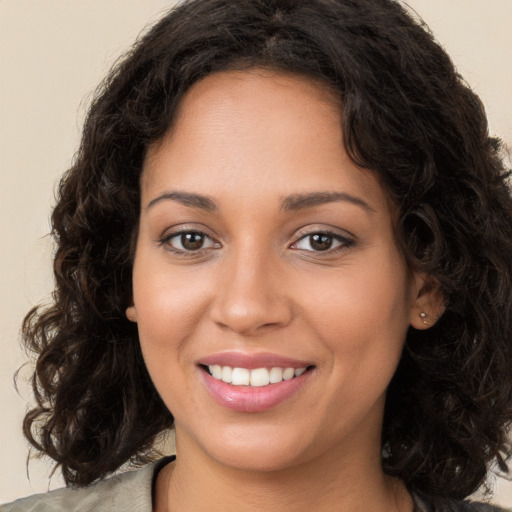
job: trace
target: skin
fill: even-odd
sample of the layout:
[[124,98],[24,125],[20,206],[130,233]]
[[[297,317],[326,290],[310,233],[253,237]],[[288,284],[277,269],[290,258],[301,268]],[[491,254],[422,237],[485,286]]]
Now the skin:
[[[380,462],[382,422],[386,389],[399,361],[408,327],[427,328],[418,314],[426,310],[430,316],[438,306],[435,294],[424,276],[411,273],[397,247],[393,229],[394,208],[375,174],[357,167],[348,157],[342,143],[340,104],[327,89],[305,78],[256,69],[212,74],[194,85],[183,98],[174,122],[165,137],[148,151],[141,181],[142,204],[133,275],[133,305],[127,309],[127,318],[138,323],[142,353],[156,388],[175,417],[177,462],[166,467],[156,480],[155,511],[221,510],[226,511],[363,511],[412,510],[412,500],[401,484],[383,474]],[[234,351],[250,354],[265,352],[307,361],[314,366],[301,390],[280,404],[264,412],[248,413],[229,410],[214,401],[203,383],[197,361],[213,353]],[[344,195],[339,199],[292,209],[283,208],[283,200],[302,194],[334,191]],[[204,245],[197,251],[184,252],[176,232],[205,232]],[[205,210],[187,200],[162,197],[177,191],[209,197],[217,209]],[[311,234],[333,232],[332,248],[324,251],[314,250]]]

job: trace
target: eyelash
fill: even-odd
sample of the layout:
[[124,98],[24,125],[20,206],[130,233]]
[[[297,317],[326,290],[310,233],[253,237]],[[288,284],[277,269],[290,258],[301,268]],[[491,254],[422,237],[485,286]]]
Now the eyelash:
[[316,230],[305,233],[301,233],[297,241],[292,244],[291,248],[293,248],[300,242],[309,238],[311,243],[311,237],[318,235],[323,235],[332,239],[332,241],[336,241],[341,244],[337,247],[324,250],[316,250],[318,251],[297,248],[294,250],[301,250],[319,255],[334,255],[355,245],[355,240],[346,236],[344,236],[339,233],[326,229],[322,230]]
[[[217,248],[221,247],[219,243],[212,239],[209,235],[202,231],[191,229],[187,229],[171,233],[164,236],[159,239],[159,246],[166,246],[167,250],[179,255],[191,257],[203,254]],[[355,245],[355,241],[348,237],[340,235],[339,233],[323,229],[300,234],[299,238],[289,247],[292,249],[312,253],[319,255],[333,255],[338,253]],[[326,236],[339,243],[340,245],[334,248],[328,248],[324,250],[311,250],[294,247],[302,241],[310,238],[310,247],[311,245],[311,236],[320,235]],[[177,248],[171,245],[172,239],[177,239],[187,235],[198,235],[203,237],[203,241],[208,239],[212,244],[208,247],[201,247],[196,250],[188,250],[183,247],[183,238],[180,242],[182,248]]]
[[[168,234],[160,238],[159,243],[160,246],[165,246],[168,251],[184,256],[195,256],[221,246],[219,243],[214,241],[211,237],[204,232],[199,230],[189,229],[185,229]],[[211,246],[206,248],[202,247],[196,250],[188,250],[183,247],[183,240],[180,241],[182,248],[172,247],[171,240],[181,238],[187,235],[198,235],[203,237],[203,240],[210,240],[212,244]]]

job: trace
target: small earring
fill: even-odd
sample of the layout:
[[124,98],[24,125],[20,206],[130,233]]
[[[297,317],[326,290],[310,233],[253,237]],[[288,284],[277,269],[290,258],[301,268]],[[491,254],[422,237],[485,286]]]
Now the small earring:
[[428,315],[426,312],[421,312],[420,315],[419,315],[425,325],[429,325],[429,322],[427,321]]

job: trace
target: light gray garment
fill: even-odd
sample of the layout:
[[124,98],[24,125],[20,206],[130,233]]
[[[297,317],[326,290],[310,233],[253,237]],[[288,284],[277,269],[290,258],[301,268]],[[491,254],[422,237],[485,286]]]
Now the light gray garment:
[[44,494],[38,494],[17,500],[11,503],[0,506],[0,512],[137,512],[152,512],[152,489],[154,480],[159,470],[174,458],[166,457],[141,469],[124,473],[95,483],[85,488],[69,488],[57,489]]
[[[108,479],[102,480],[85,488],[69,488],[59,489],[43,494],[39,494],[20,499],[5,505],[0,505],[0,512],[152,512],[152,493],[154,481],[159,471],[175,457],[166,457],[141,469],[124,473]],[[485,504],[439,500],[435,503],[428,503],[415,495],[416,507],[416,512],[512,512],[512,508],[505,510]]]

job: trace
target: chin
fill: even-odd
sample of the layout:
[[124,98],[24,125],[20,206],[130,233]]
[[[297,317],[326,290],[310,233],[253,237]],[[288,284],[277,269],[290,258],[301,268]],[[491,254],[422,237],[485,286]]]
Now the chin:
[[[176,438],[178,449],[181,453],[188,453],[188,441],[192,441],[196,447],[211,461],[234,470],[263,473],[284,470],[300,464],[307,458],[308,446],[303,440],[307,437],[306,433],[290,432],[290,425],[283,425],[282,430],[275,424],[243,426],[237,425],[231,425],[221,428],[215,427],[210,423],[209,431],[193,435],[194,439],[191,439],[188,432],[184,432],[177,428]],[[213,436],[214,431],[219,434]]]
[[240,445],[228,450],[220,450],[216,447],[208,454],[219,463],[234,470],[252,473],[270,473],[289,469],[302,463],[301,457],[294,446],[285,446],[282,444],[276,446],[272,443],[265,443],[251,444],[245,443],[245,445]]

